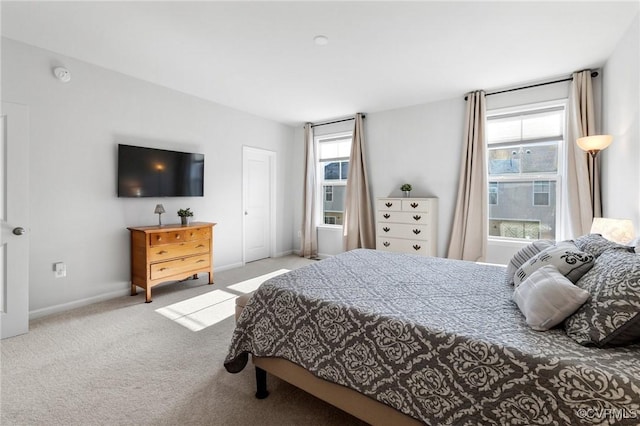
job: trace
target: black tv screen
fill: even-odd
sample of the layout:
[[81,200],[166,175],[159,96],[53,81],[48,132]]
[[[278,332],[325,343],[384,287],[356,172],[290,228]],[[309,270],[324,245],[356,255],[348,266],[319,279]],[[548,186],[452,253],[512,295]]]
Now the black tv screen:
[[119,144],[118,149],[118,197],[166,197],[203,196],[204,164],[204,154],[181,152]]

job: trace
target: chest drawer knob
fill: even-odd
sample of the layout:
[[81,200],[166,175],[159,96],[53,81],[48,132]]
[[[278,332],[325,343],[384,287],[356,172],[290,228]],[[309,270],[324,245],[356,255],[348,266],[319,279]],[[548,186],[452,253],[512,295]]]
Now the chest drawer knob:
[[418,203],[414,202],[409,205],[413,208],[417,208],[419,205]]
[[384,227],[383,230],[385,232],[389,232],[390,230],[390,228],[388,227]]
[[421,230],[419,229],[413,229],[413,233],[416,235],[420,234],[421,232]]
[[202,248],[206,247],[202,244],[198,244],[200,245],[196,246],[196,248]]
[[176,234],[175,236],[176,240],[180,239],[181,238],[181,234]]
[[383,245],[386,247],[389,247],[390,246],[390,242],[386,241],[384,243],[383,241]]
[[169,253],[165,250],[162,250],[160,251],[156,254],[161,255]]
[[389,202],[387,202],[386,201],[385,206],[388,208],[392,207],[393,203]]
[[413,218],[414,220],[419,221],[421,218],[421,216],[419,215],[414,215]]
[[417,245],[413,245],[414,250],[418,251],[419,250],[421,249],[421,246],[416,244]]
[[390,214],[386,213],[382,216],[386,219],[389,219],[390,218]]

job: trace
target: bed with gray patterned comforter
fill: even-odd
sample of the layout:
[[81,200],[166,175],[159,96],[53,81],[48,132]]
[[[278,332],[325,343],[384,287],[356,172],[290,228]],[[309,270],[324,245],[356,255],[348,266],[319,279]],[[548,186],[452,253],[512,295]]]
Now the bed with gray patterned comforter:
[[267,280],[256,292],[239,318],[225,364],[229,372],[240,372],[248,362],[248,354],[264,357],[280,357],[298,364],[320,378],[346,386],[394,408],[427,424],[516,424],[523,425],[546,424],[640,424],[640,345],[606,349],[583,347],[571,340],[561,328],[543,332],[531,331],[512,299],[513,287],[504,284],[505,269],[499,266],[370,250],[353,250]]

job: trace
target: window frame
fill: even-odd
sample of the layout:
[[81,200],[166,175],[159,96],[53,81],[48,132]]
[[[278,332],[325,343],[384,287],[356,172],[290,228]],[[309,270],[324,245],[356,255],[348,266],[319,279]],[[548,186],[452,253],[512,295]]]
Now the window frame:
[[[567,108],[568,100],[564,98],[549,101],[523,104],[515,106],[488,110],[486,114],[486,123],[494,117],[518,116],[539,113],[549,110],[557,109],[562,111],[562,121],[561,125],[562,135],[515,141],[503,141],[491,143],[487,136],[485,141],[486,153],[487,200],[485,204],[487,211],[487,241],[492,242],[526,242],[532,240],[524,238],[517,238],[489,235],[491,219],[489,211],[490,207],[499,204],[489,204],[488,188],[493,181],[500,187],[500,183],[523,182],[532,182],[532,191],[536,182],[541,181],[549,182],[549,204],[551,199],[551,181],[555,181],[555,237],[558,241],[564,233],[562,228],[564,213],[563,196],[565,191],[564,180],[567,168]],[[491,148],[502,148],[506,149],[547,144],[556,140],[558,144],[557,155],[557,172],[524,173],[520,170],[517,174],[489,175],[489,164],[490,158],[489,153]],[[523,218],[524,222],[538,220],[537,218]],[[532,196],[532,206],[543,206],[534,204],[533,195]]]
[[[351,144],[353,139],[353,131],[343,131],[314,136],[314,144],[316,152],[316,212],[315,212],[317,228],[342,229],[343,224],[325,224],[324,214],[325,186],[342,186],[346,187],[348,176],[343,179],[325,180],[323,163],[328,162],[335,162],[339,163],[339,174],[341,177],[342,171],[342,161],[350,162],[350,157],[340,157],[332,158],[323,161],[320,157],[320,147],[322,143],[345,139],[351,139]],[[335,199],[335,197],[332,190],[332,199]],[[336,219],[338,218],[335,215],[329,215]]]

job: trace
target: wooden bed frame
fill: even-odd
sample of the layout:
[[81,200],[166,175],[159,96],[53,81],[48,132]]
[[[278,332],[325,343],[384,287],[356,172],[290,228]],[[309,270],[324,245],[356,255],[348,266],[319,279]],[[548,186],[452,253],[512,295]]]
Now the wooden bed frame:
[[266,376],[267,372],[340,409],[372,425],[414,426],[423,424],[418,420],[406,415],[395,409],[349,388],[319,378],[296,364],[282,358],[254,357],[253,362],[256,369],[256,379],[257,387],[256,398],[261,399],[266,398],[268,394],[266,383]]
[[[261,357],[251,356],[255,366],[257,390],[255,396],[259,399],[264,399],[269,395],[266,379],[268,373],[285,381],[330,404],[372,425],[417,426],[423,423],[387,405],[377,401],[356,391],[320,378],[296,364],[282,358],[270,357]],[[238,319],[242,310],[253,293],[249,293],[236,298],[235,319]]]

